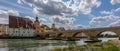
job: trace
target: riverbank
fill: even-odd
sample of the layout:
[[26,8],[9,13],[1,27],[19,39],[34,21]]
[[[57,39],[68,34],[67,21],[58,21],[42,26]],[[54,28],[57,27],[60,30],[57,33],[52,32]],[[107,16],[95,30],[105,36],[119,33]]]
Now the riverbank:
[[120,40],[116,39],[117,40],[110,40],[106,42],[102,42],[92,43],[88,43],[85,45],[73,47],[72,46],[67,48],[64,48],[60,49],[60,48],[49,50],[47,51],[120,51]]

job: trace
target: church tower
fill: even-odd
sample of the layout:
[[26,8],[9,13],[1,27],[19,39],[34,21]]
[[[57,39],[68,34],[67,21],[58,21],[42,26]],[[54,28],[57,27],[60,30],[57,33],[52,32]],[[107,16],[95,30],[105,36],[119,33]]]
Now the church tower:
[[40,25],[39,18],[37,16],[36,19],[34,22],[34,28],[40,32]]
[[55,24],[53,23],[51,27],[52,28],[54,29],[55,28]]
[[39,22],[38,17],[36,17],[36,21]]

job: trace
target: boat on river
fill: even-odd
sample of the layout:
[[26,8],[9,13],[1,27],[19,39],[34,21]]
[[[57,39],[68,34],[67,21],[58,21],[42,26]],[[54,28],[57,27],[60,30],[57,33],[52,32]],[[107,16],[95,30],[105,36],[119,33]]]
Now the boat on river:
[[99,38],[93,37],[88,37],[88,40],[86,40],[83,42],[90,43],[97,42],[101,42],[102,40],[97,39]]
[[101,40],[87,40],[84,42],[88,43],[99,42],[103,41]]

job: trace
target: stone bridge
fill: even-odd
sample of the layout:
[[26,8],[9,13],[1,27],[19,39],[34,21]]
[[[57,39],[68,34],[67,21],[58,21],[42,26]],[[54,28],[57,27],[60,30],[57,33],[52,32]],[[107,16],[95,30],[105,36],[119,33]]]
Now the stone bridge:
[[98,36],[103,32],[107,31],[111,31],[115,33],[120,37],[120,26],[118,27],[111,27],[97,28],[88,29],[76,30],[71,30],[63,31],[51,32],[37,33],[37,36],[48,38],[48,37],[55,38],[68,37],[82,37],[82,33],[83,33],[87,36]]

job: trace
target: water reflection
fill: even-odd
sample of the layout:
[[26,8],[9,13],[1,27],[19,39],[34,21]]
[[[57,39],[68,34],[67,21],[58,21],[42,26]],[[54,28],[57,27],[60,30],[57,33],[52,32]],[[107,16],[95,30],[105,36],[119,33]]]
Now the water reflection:
[[76,41],[77,46],[78,45],[83,45],[87,43],[83,42],[88,39],[84,38],[82,39],[81,39],[78,41]]
[[70,46],[76,45],[76,42],[74,41],[64,41],[50,40],[37,40],[23,39],[25,40],[21,39],[11,39],[7,40],[7,39],[2,40],[4,39],[0,40],[0,51],[46,51],[53,48],[62,48]]
[[[1,39],[0,42],[0,51],[45,51],[56,48],[62,48],[72,46],[77,46],[87,44],[83,41],[87,39],[81,39],[78,41],[69,41],[55,40],[41,40],[27,39]],[[105,41],[107,41],[111,39],[118,39],[116,38],[98,38],[104,42]]]
[[110,40],[119,39],[119,37],[109,38],[107,38],[103,37],[105,38],[98,38],[98,39],[103,41],[101,42],[104,42]]

